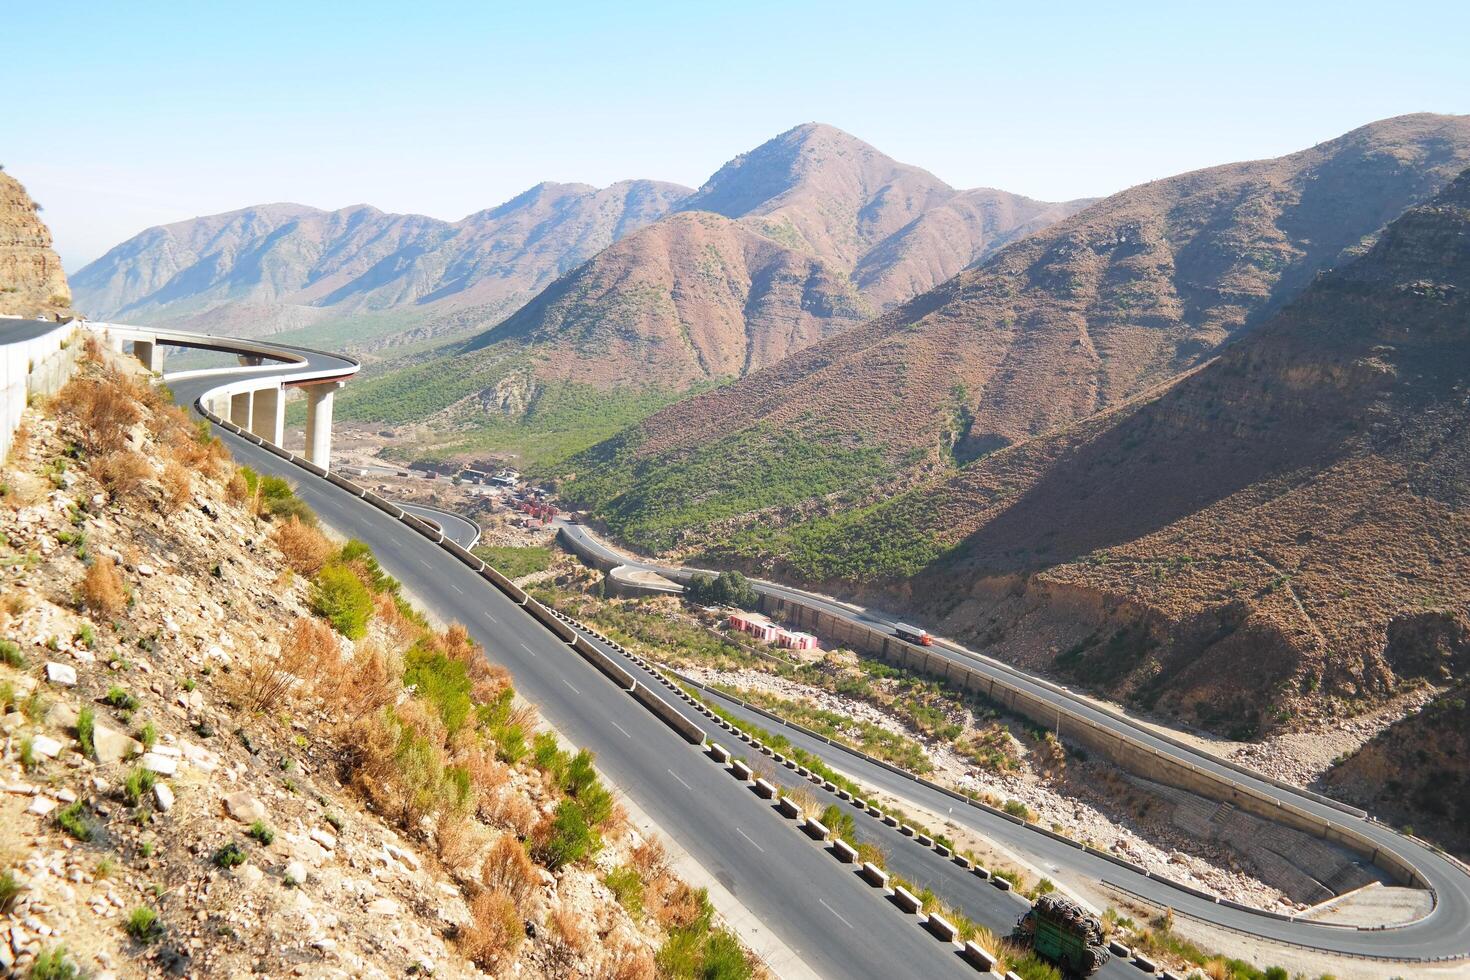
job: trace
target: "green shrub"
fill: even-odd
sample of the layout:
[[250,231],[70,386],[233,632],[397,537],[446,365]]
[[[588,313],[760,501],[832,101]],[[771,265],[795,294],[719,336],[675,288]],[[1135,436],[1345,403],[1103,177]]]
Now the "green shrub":
[[84,975],[78,966],[71,961],[64,946],[57,946],[40,953],[32,964],[27,975],[28,980],[80,980]]
[[[263,477],[257,477],[260,494],[260,509],[275,518],[286,520],[294,516],[303,523],[313,527],[317,526],[317,518],[306,503],[296,496],[289,482],[281,477],[267,475]],[[252,478],[246,476],[248,486]],[[251,486],[252,492],[256,486]]]
[[564,798],[558,805],[552,823],[550,836],[539,848],[540,861],[553,871],[585,859],[596,853],[601,846],[601,841],[579,801]]
[[373,599],[368,589],[351,569],[340,564],[327,564],[314,579],[311,600],[312,611],[328,620],[339,633],[352,640],[360,640],[366,633],[366,626],[373,610]]
[[57,812],[55,819],[58,826],[78,841],[87,842],[92,840],[95,832],[84,812],[84,806],[82,801],[78,800]]
[[1035,815],[1023,802],[1015,800],[1006,800],[1002,808],[1006,813],[1029,822],[1034,820]]
[[495,730],[494,735],[497,744],[496,749],[496,756],[500,761],[514,765],[524,758],[528,750],[524,733],[517,725],[508,724]]
[[569,758],[560,749],[556,735],[550,732],[541,732],[534,737],[532,745],[532,758],[536,768],[550,775],[556,783],[561,784],[565,776]]
[[387,593],[397,595],[401,588],[401,584],[383,571],[371,549],[366,543],[356,539],[349,539],[343,546],[339,555],[339,561],[344,564],[354,564],[366,574],[366,584],[375,594]]
[[95,730],[95,711],[90,707],[82,707],[78,713],[76,728],[78,744],[83,755],[90,757],[95,755],[95,746],[94,742]]
[[248,857],[245,851],[235,842],[230,842],[216,851],[212,859],[216,866],[227,869],[236,867],[246,862]]
[[272,844],[275,838],[275,831],[267,825],[261,820],[256,820],[251,826],[247,834],[264,846],[268,846]]
[[702,574],[693,576],[686,586],[685,597],[694,604],[703,606],[726,605],[752,610],[758,609],[759,597],[744,576],[737,571],[723,571],[713,578]]
[[140,702],[135,697],[119,686],[113,684],[103,698],[104,703],[124,711],[135,711],[140,706]]
[[156,782],[157,774],[150,770],[139,767],[131,770],[125,778],[123,788],[125,797],[131,807],[136,807],[152,789]]
[[145,723],[138,732],[138,739],[143,745],[146,751],[151,751],[157,741],[158,733],[154,724],[150,721]]
[[472,688],[466,665],[435,650],[420,640],[405,655],[404,684],[414,687],[418,696],[435,706],[448,732],[452,735],[462,728],[473,706],[471,695]]
[[152,942],[163,934],[164,928],[155,911],[145,906],[139,906],[132,911],[125,923],[125,928],[128,934],[136,941],[142,944],[147,944]]
[[26,663],[19,646],[11,640],[0,640],[0,661],[14,668],[23,669]]
[[613,893],[618,903],[630,913],[636,916],[642,913],[644,884],[637,870],[631,866],[621,865],[610,870],[605,877],[605,883]]
[[13,871],[7,869],[0,877],[0,914],[7,914],[11,906],[21,889],[19,882]]

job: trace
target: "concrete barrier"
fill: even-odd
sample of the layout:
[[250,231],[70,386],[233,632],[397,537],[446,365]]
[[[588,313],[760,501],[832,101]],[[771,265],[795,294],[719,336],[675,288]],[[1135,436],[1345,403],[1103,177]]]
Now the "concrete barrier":
[[921,846],[928,848],[933,846],[933,841],[930,836],[923,834],[916,834],[915,837],[916,842]]
[[887,873],[870,862],[864,862],[861,866],[858,873],[863,880],[875,887],[886,888],[889,877]]
[[906,913],[915,914],[920,913],[923,903],[903,886],[896,886],[893,890],[892,899],[895,905]]
[[1115,940],[1108,943],[1109,951],[1116,957],[1127,959],[1131,957],[1131,949],[1126,945]]
[[1157,971],[1157,966],[1155,962],[1141,954],[1134,956],[1132,963],[1138,968],[1148,973],[1153,973]]
[[771,799],[775,797],[776,793],[776,787],[771,783],[763,778],[757,778],[753,784],[755,793],[762,798],[767,799]]
[[839,838],[831,838],[831,850],[835,858],[843,863],[857,863],[858,851],[845,841]]
[[326,478],[329,482],[350,493],[360,498],[365,498],[366,490],[360,486],[344,478],[332,471],[328,471]]
[[[324,478],[328,476],[328,470],[300,456],[294,458],[295,464],[316,476]],[[257,436],[251,438],[252,434],[248,433],[242,433],[253,442],[269,450],[273,448],[271,444]],[[290,458],[292,454],[287,453],[284,449],[277,454]]]
[[742,781],[749,781],[752,776],[752,769],[745,762],[738,760],[733,760],[730,764],[730,770],[733,776]]
[[661,720],[692,745],[702,745],[705,739],[704,731],[661,697],[643,684],[635,683],[630,693]]
[[813,840],[824,841],[829,837],[830,832],[826,826],[816,819],[808,817],[804,822],[802,826],[803,831]]
[[777,803],[777,810],[783,816],[789,819],[799,819],[802,815],[802,809],[789,797],[781,797]]
[[971,939],[965,943],[960,955],[963,960],[974,968],[983,972],[991,972],[996,963],[996,957],[981,947]]
[[990,879],[995,886],[1002,891],[1012,891],[1012,885],[1010,881],[999,876],[995,876]]
[[971,868],[971,873],[983,880],[987,880],[991,878],[991,872],[985,867],[975,863]]
[[467,549],[446,537],[441,543],[441,547],[448,551],[466,565],[477,572],[486,565],[483,560],[474,555]]
[[948,846],[939,843],[935,843],[934,848],[937,854],[941,857],[951,857],[953,851]]
[[441,529],[412,514],[406,513],[399,519],[405,524],[437,543],[445,539]]
[[958,934],[958,928],[938,913],[930,913],[927,917],[924,925],[927,930],[938,939],[945,942],[955,942]]
[[363,499],[378,509],[386,513],[395,519],[400,519],[404,512],[398,507],[376,493],[369,491],[364,495]]
[[909,837],[914,837],[916,833],[914,828],[906,824],[900,824],[898,828],[901,835]]
[[535,618],[563,640],[570,644],[576,639],[577,634],[540,602],[533,599],[528,599],[525,605],[526,610]]
[[729,751],[718,743],[711,743],[708,747],[707,751],[711,759],[722,765],[729,763],[731,757]]
[[634,677],[617,662],[597,648],[582,636],[578,635],[572,644],[573,649],[626,691],[632,691],[636,685]]

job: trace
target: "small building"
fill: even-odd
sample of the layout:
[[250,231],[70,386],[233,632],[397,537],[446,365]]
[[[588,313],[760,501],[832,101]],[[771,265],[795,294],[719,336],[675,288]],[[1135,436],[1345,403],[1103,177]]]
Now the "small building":
[[758,613],[744,612],[737,612],[730,615],[728,621],[729,628],[744,632],[763,642],[774,642],[782,630],[766,617]]
[[776,640],[778,646],[788,649],[797,650],[811,650],[818,649],[819,645],[816,637],[808,633],[782,629],[779,633]]

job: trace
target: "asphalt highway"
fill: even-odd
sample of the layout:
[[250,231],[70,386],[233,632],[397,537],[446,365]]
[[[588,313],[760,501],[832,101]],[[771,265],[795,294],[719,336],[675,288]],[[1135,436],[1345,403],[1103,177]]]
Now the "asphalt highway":
[[464,548],[471,548],[477,543],[481,533],[479,525],[474,521],[451,512],[428,506],[401,502],[394,502],[402,509],[439,527],[450,540]]
[[[1282,802],[1287,802],[1330,821],[1353,827],[1380,847],[1406,858],[1434,888],[1435,908],[1422,919],[1406,925],[1369,931],[1303,921],[1290,921],[1214,903],[976,809],[956,805],[956,801],[834,747],[783,728],[781,734],[867,783],[920,801],[943,812],[953,806],[956,820],[1030,856],[1037,864],[1085,879],[1110,881],[1144,897],[1209,922],[1262,937],[1349,955],[1419,961],[1470,955],[1470,876],[1459,864],[1384,825],[1345,812],[1314,798],[1226,766],[1211,756],[1161,738],[1149,728],[1050,684],[950,643],[937,640],[929,650],[998,677],[1198,767],[1224,775]],[[897,619],[773,582],[751,581],[756,590],[784,596],[850,620],[892,631]],[[688,570],[641,559],[608,546],[581,524],[565,524],[562,529],[598,555],[675,578],[688,576]],[[772,731],[774,723],[747,711],[750,719]]]
[[[432,542],[353,495],[226,431],[218,432],[239,461],[260,471],[287,477],[328,527],[368,542],[384,567],[441,620],[463,623],[484,646],[489,657],[511,670],[517,687],[567,739],[596,751],[598,764],[609,779],[815,972],[825,977],[934,977],[972,973],[954,951],[923,932],[917,917],[901,915],[853,873],[775,814],[775,810],[688,744],[499,591]],[[191,406],[207,390],[240,374],[197,376],[169,382],[179,403]],[[306,365],[266,368],[270,375],[329,370],[347,364],[329,355],[300,351],[309,357]]]

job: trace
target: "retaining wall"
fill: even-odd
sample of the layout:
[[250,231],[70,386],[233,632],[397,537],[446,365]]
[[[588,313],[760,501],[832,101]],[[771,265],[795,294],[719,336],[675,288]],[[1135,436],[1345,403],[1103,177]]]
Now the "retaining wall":
[[[72,376],[81,350],[76,324],[70,323],[55,324],[53,329],[31,339],[0,345],[0,462],[6,458],[31,396],[50,396],[60,390]],[[32,325],[30,321],[7,319],[3,323]]]

